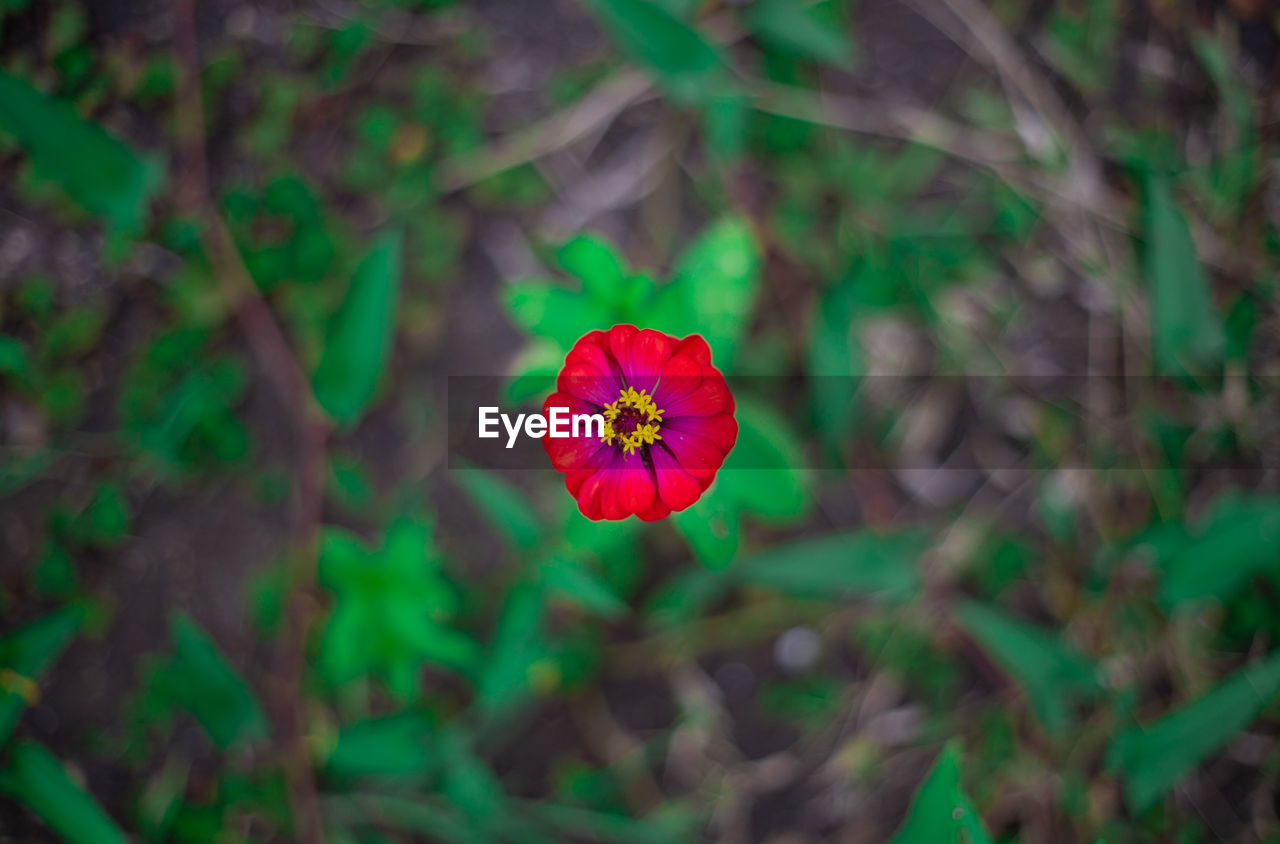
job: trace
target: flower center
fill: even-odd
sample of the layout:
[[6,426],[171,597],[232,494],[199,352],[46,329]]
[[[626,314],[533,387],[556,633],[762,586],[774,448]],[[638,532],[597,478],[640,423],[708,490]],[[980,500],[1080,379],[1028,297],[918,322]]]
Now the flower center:
[[651,396],[647,395],[645,390],[636,391],[632,386],[621,390],[618,398],[603,409],[605,420],[604,434],[600,441],[620,447],[627,455],[644,445],[650,445],[660,438],[661,417],[664,412],[655,405]]

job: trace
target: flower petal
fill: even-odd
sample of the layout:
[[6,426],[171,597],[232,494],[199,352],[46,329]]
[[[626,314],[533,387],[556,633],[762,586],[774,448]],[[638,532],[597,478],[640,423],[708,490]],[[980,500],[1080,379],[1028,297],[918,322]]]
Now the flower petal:
[[[606,447],[596,436],[562,437],[552,437],[549,432],[542,439],[542,444],[556,469],[563,472],[583,467],[598,450]],[[572,393],[556,392],[545,400],[542,410],[543,415],[550,420],[553,408],[565,408],[570,417],[569,429],[572,434],[572,415],[598,413],[598,408]]]
[[643,329],[636,334],[631,343],[629,353],[626,359],[619,359],[629,386],[646,391],[651,395],[676,345],[674,339],[667,335],[651,329]]
[[700,480],[714,475],[723,463],[724,453],[710,441],[688,435],[676,429],[669,430],[664,426],[661,442],[672,454],[679,463],[682,469]]
[[612,356],[624,370],[623,375],[626,376],[625,367],[630,357],[631,345],[639,330],[636,326],[629,324],[619,324],[612,327],[608,333],[608,350]]
[[648,510],[656,497],[654,482],[639,453],[633,453],[629,455],[619,454],[604,471],[611,476],[602,498],[602,507],[606,518],[619,519]]
[[672,511],[659,498],[655,498],[653,505],[647,510],[636,515],[643,521],[650,522],[659,520],[669,515]]
[[665,411],[664,422],[679,416],[705,416],[732,410],[732,399],[727,386],[722,378],[704,378],[695,390],[661,407]]
[[660,447],[649,450],[656,477],[658,495],[662,504],[671,511],[680,511],[691,505],[700,497],[702,490],[698,480],[684,470],[672,454]]
[[[579,510],[583,515],[592,520],[624,518],[626,516],[608,515],[605,510],[604,501],[610,487],[610,477],[607,469],[594,470],[581,484],[576,494]],[[567,485],[570,478],[566,478]]]
[[711,351],[705,339],[699,335],[695,334],[688,336],[682,340],[674,353],[679,356],[687,356],[692,358],[701,365],[711,365]]
[[565,365],[580,364],[588,366],[602,377],[616,378],[614,371],[614,366],[604,346],[597,343],[578,341],[566,356]]
[[661,378],[653,393],[655,402],[659,408],[663,408],[694,391],[701,382],[703,365],[689,356],[676,355],[671,357],[663,369]]
[[708,416],[678,416],[664,422],[663,433],[673,430],[709,441],[718,449],[727,454],[735,444],[738,432],[738,426],[733,416],[727,412]]
[[557,379],[557,389],[565,393],[570,393],[596,405],[591,412],[596,412],[600,407],[608,404],[617,399],[619,390],[616,380],[610,376],[604,375],[587,363],[578,362],[565,365]]

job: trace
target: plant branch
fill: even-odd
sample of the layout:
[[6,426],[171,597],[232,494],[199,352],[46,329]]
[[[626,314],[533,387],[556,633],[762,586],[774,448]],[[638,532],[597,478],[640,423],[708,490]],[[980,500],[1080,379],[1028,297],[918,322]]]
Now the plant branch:
[[277,320],[259,293],[228,228],[212,200],[209,189],[194,0],[181,0],[177,6],[174,50],[182,75],[176,109],[177,129],[181,146],[180,164],[185,175],[180,203],[203,223],[203,245],[249,348],[283,405],[289,410],[298,435],[289,557],[292,579],[286,613],[286,629],[279,642],[280,682],[272,694],[280,755],[285,769],[296,840],[305,844],[324,844],[319,802],[306,740],[301,687],[305,664],[305,643],[313,614],[317,547],[323,497],[323,474],[328,426],[314,398],[307,377]]

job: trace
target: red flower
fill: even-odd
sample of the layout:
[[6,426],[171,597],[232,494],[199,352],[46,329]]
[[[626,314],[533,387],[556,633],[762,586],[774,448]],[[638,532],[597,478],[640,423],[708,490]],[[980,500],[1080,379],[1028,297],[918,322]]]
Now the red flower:
[[579,428],[580,436],[542,439],[554,467],[565,474],[566,488],[577,500],[580,511],[590,519],[620,520],[635,514],[645,521],[656,520],[692,505],[710,485],[737,437],[734,400],[721,373],[712,365],[710,349],[701,335],[691,335],[681,340],[658,331],[617,324],[607,331],[592,331],[578,340],[566,357],[555,391],[544,403],[543,414],[550,417],[552,408],[565,407],[569,415],[600,414],[605,418],[603,436]]

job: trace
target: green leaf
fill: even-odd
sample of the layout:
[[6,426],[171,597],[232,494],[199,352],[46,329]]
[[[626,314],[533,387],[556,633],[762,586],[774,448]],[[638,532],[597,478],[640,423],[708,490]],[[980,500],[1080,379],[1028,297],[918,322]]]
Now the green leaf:
[[480,712],[489,717],[498,716],[518,707],[529,696],[530,668],[548,653],[542,628],[545,608],[543,587],[537,583],[518,583],[509,590],[505,599],[483,674],[478,685]]
[[10,634],[0,641],[0,740],[0,747],[9,739],[22,712],[38,693],[36,685],[74,638],[84,620],[84,611],[78,607],[67,607],[53,612]]
[[814,539],[798,540],[768,549],[741,561],[736,568],[742,582],[796,596],[836,599],[846,594],[872,595],[888,600],[904,600],[919,590],[917,559],[929,540],[923,532],[911,530],[894,533],[875,533],[867,529]]
[[1238,732],[1246,728],[1280,690],[1280,653],[1266,659],[1252,663],[1196,700],[1173,711],[1147,726],[1136,726],[1117,735],[1108,750],[1107,761],[1109,769],[1119,769],[1129,803],[1135,812],[1142,812],[1151,806],[1170,788],[1190,773],[1202,762],[1230,742]]
[[649,326],[680,336],[697,332],[705,337],[713,352],[713,363],[723,371],[731,370],[737,348],[752,315],[759,288],[759,273],[762,262],[761,254],[749,224],[740,218],[733,217],[722,220],[704,231],[681,257],[671,282],[661,289],[648,321]]
[[400,701],[415,700],[421,693],[420,675],[426,663],[447,667],[460,672],[470,672],[480,661],[479,647],[467,636],[447,624],[459,608],[457,591],[442,573],[443,560],[433,544],[428,525],[404,518],[389,527],[382,549],[370,550],[353,534],[337,528],[326,528],[322,536],[319,570],[320,582],[334,593],[334,608],[325,626],[320,647],[320,668],[332,684],[339,685],[369,674],[380,675]]
[[623,844],[665,844],[676,842],[697,840],[698,814],[686,806],[675,804],[665,804],[639,819],[541,800],[522,801],[522,807],[533,816],[561,832],[564,840],[576,839]]
[[913,797],[905,821],[891,840],[891,844],[941,844],[945,842],[963,842],[967,844],[992,844],[992,840],[986,831],[972,802],[961,788],[957,745],[953,742],[946,746],[923,783]]
[[153,842],[169,841],[172,829],[183,807],[183,800],[191,775],[191,763],[175,754],[165,764],[163,768],[150,777],[145,787],[138,796],[135,814],[137,818],[137,829],[144,841]]
[[512,284],[504,290],[503,296],[507,311],[514,322],[534,336],[551,339],[560,350],[561,357],[586,332],[612,325],[609,309],[583,295],[554,283],[530,281]]
[[183,800],[191,775],[191,763],[175,754],[165,763],[164,767],[150,777],[145,787],[139,795],[135,814],[138,820],[137,830],[146,842],[159,842],[171,840],[170,834],[183,806]]
[[544,529],[543,521],[522,492],[495,474],[479,468],[465,468],[454,472],[453,476],[461,489],[490,524],[513,549],[528,550],[536,546],[540,540]]
[[693,104],[724,92],[731,84],[725,61],[719,50],[696,30],[674,16],[665,8],[648,0],[587,0],[587,4],[604,28],[629,58],[656,71],[661,88],[678,103]]
[[837,25],[820,19],[811,4],[802,0],[757,0],[749,8],[746,18],[746,24],[754,35],[767,45],[797,57],[842,66],[852,58],[852,44]]
[[128,235],[140,232],[146,220],[149,202],[162,185],[163,171],[158,160],[141,156],[97,125],[82,118],[69,103],[43,94],[21,79],[0,70],[0,131],[13,135],[30,158],[37,174],[55,183],[75,202],[107,223],[109,230]]
[[442,783],[442,791],[450,804],[462,810],[465,815],[485,826],[507,816],[506,796],[499,781],[487,763],[476,756],[472,749],[470,738],[455,730],[443,735],[442,740],[447,760]]
[[810,501],[808,473],[796,467],[804,465],[803,451],[798,438],[785,419],[763,404],[741,396],[737,402],[739,437],[712,487],[691,507],[673,516],[673,524],[689,544],[699,562],[711,569],[723,569],[736,557],[740,541],[743,516],[748,515],[773,523],[794,521],[806,514]]
[[24,343],[15,337],[0,334],[0,376],[8,376],[14,378],[17,383],[26,383],[30,378],[32,371],[30,356]]
[[740,160],[744,151],[746,128],[748,116],[748,99],[736,92],[711,99],[703,108],[704,141],[713,161],[725,165],[730,165]]
[[90,794],[71,778],[61,762],[40,745],[22,741],[11,748],[7,764],[0,771],[0,791],[22,804],[38,816],[62,839],[73,844],[126,844],[126,837]]
[[1145,272],[1150,289],[1150,319],[1155,364],[1158,371],[1170,375],[1213,367],[1221,362],[1224,345],[1222,321],[1212,303],[1208,280],[1197,254],[1188,225],[1175,199],[1168,179],[1158,174],[1147,174],[1147,187]]
[[858,377],[863,370],[862,351],[854,333],[855,320],[859,312],[858,292],[855,284],[843,282],[830,287],[815,306],[808,335],[808,380],[812,401],[814,422],[826,442],[833,447],[853,436]]
[[739,548],[741,527],[737,505],[723,488],[726,471],[722,468],[720,477],[702,497],[688,508],[672,515],[674,525],[688,543],[699,562],[710,569],[723,569],[733,560]]
[[596,573],[578,561],[556,557],[545,563],[541,569],[541,574],[552,594],[574,605],[604,618],[613,619],[626,614],[629,608],[608,583]]
[[268,731],[267,720],[252,690],[211,640],[187,614],[177,611],[170,620],[174,651],[170,660],[157,671],[153,679],[158,694],[189,712],[204,729],[219,748],[226,749],[238,744],[266,738]]
[[729,496],[739,510],[765,520],[780,522],[794,520],[806,514],[810,502],[808,473],[802,468],[806,461],[800,439],[784,417],[764,403],[743,396],[737,403],[736,414],[739,424],[739,437],[719,476],[723,492]]
[[1217,500],[1197,531],[1167,546],[1160,562],[1163,569],[1159,597],[1164,607],[1173,608],[1207,598],[1226,598],[1241,588],[1253,577],[1262,573],[1280,571],[1280,556],[1275,549],[1280,548],[1280,497],[1226,495]]
[[1074,699],[1100,692],[1093,664],[1054,633],[1011,616],[996,608],[970,601],[960,601],[954,610],[954,617],[1024,690],[1037,716],[1048,730],[1060,731],[1069,725],[1071,715],[1068,704]]
[[441,754],[434,744],[434,730],[426,718],[416,712],[402,712],[390,716],[371,719],[342,728],[325,764],[325,771],[332,776],[347,778],[380,777],[401,778],[422,775],[434,770],[441,762]]
[[403,233],[399,228],[382,234],[355,273],[346,296],[331,326],[313,382],[317,400],[339,427],[350,428],[361,418],[371,401],[390,356],[395,328],[395,316],[402,274]]
[[106,548],[118,546],[125,540],[132,523],[132,515],[127,501],[119,484],[107,482],[98,482],[93,497],[73,524],[74,534],[79,541],[87,545]]
[[582,282],[584,291],[598,302],[607,306],[617,306],[627,291],[625,285],[627,270],[624,261],[611,244],[593,235],[579,235],[564,245],[559,251],[557,259],[563,269]]

